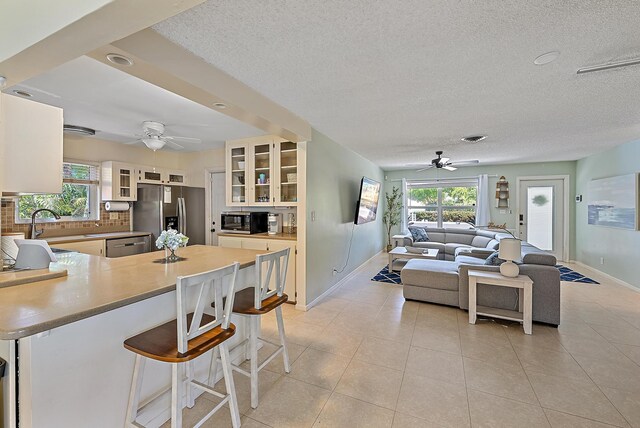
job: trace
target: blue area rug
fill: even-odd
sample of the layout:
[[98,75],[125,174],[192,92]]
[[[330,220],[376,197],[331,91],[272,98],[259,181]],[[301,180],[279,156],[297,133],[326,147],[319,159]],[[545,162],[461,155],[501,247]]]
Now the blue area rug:
[[372,278],[372,281],[383,282],[397,284],[401,284],[400,274],[396,272],[389,272],[387,266],[386,266]]
[[574,282],[594,284],[600,284],[600,283],[577,272],[567,267],[559,265],[554,266],[560,271],[560,275],[561,281]]
[[[600,284],[598,282],[562,265],[556,265],[555,267],[560,271],[561,282],[562,281],[595,284]],[[390,283],[395,284],[401,284],[400,274],[396,272],[389,272],[387,266],[386,266],[376,274],[371,280],[373,281]]]

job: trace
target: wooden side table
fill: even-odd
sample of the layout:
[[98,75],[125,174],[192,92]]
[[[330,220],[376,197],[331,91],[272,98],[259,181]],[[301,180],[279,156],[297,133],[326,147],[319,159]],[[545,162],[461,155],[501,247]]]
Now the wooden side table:
[[[469,279],[469,324],[475,324],[477,315],[481,315],[514,321],[522,322],[525,334],[532,334],[532,288],[533,282],[527,275],[521,275],[513,278],[504,276],[497,272],[479,271],[470,270],[468,273]],[[483,284],[515,288],[519,289],[519,305],[520,311],[495,308],[477,305],[477,284]]]
[[405,235],[398,234],[392,236],[393,247],[395,248],[397,247],[404,246],[404,243],[403,245]]

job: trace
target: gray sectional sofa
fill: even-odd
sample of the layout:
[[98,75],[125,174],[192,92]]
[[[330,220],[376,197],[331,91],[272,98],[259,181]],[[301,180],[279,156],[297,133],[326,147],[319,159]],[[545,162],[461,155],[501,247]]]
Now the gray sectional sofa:
[[429,238],[428,242],[414,242],[412,235],[409,232],[404,238],[404,246],[411,246],[421,248],[439,249],[438,260],[448,260],[453,261],[460,249],[469,249],[471,248],[487,250],[489,255],[498,248],[500,239],[513,237],[510,234],[497,231],[470,229],[448,228],[424,228]]
[[[410,259],[401,271],[404,298],[411,300],[416,300],[442,304],[468,309],[468,270],[499,271],[499,266],[484,265],[486,257],[498,248],[500,240],[511,235],[503,233],[480,230],[432,229],[426,228],[430,240],[425,243],[414,242],[409,236],[405,238],[405,244],[427,248],[437,248],[443,253],[443,260]],[[520,273],[529,276],[533,281],[533,320],[557,326],[560,322],[560,272],[555,266],[557,261],[554,256],[523,241]],[[514,289],[478,284],[477,299],[478,305],[507,309],[517,309],[518,293]],[[456,238],[463,242],[455,242]]]

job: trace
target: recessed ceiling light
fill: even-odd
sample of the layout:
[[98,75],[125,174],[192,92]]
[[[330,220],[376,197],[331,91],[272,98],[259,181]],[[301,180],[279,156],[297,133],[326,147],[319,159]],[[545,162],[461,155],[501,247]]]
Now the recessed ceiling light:
[[87,135],[91,136],[95,135],[96,131],[93,129],[74,125],[64,124],[63,127],[63,131],[69,133],[73,133],[83,135]]
[[470,143],[475,143],[483,140],[488,136],[484,135],[475,135],[473,136],[468,136],[461,138],[462,141]]
[[539,65],[544,65],[552,62],[558,58],[561,52],[557,51],[550,51],[539,56],[534,60],[534,64]]
[[111,53],[105,56],[111,62],[117,65],[124,66],[131,66],[133,65],[133,61],[129,58],[125,56],[119,54],[113,53]]
[[217,103],[213,104],[214,107],[218,109],[226,109],[227,107],[227,105],[223,103]]
[[22,90],[13,90],[13,93],[20,96],[26,97],[30,97],[34,96],[30,93]]

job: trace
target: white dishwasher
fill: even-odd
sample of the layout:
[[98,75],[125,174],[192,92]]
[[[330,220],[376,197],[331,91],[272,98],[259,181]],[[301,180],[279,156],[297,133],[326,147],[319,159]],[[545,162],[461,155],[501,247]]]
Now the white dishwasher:
[[150,251],[150,235],[143,236],[122,238],[106,239],[106,258],[113,258],[145,253]]

